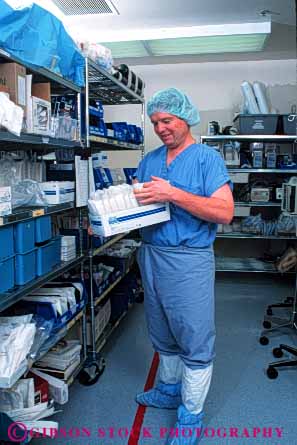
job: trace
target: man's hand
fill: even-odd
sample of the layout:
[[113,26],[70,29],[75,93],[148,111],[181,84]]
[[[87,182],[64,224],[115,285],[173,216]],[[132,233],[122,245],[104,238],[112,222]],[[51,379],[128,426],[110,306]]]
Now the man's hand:
[[168,181],[158,177],[151,176],[152,181],[144,183],[142,188],[134,190],[135,197],[140,204],[145,205],[160,202],[169,202],[173,195],[174,189]]

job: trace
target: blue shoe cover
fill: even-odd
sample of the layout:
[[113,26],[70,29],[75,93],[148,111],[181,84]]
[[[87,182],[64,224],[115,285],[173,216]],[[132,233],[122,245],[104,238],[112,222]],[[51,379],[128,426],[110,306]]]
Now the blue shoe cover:
[[202,411],[198,414],[192,414],[186,409],[184,405],[181,405],[178,409],[178,419],[172,431],[172,435],[170,433],[167,439],[166,445],[197,445],[202,437],[203,433],[202,419],[204,415]]
[[136,402],[141,405],[153,407],[157,408],[172,409],[176,409],[182,403],[181,398],[181,383],[173,384],[167,384],[159,382],[156,387],[148,391],[141,393],[136,396]]

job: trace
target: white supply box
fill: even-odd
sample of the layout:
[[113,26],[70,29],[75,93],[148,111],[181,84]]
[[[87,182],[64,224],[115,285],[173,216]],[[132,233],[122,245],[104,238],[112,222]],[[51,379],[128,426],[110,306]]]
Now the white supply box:
[[[111,313],[111,303],[109,299],[98,311],[95,315],[95,340],[97,341],[100,336],[101,335],[108,324],[110,319]],[[87,319],[87,345],[92,345],[92,340],[91,321]],[[96,310],[97,312],[97,307]]]
[[8,202],[4,202],[0,203],[0,216],[4,216],[9,215],[12,213],[12,206],[10,201]]
[[9,186],[5,187],[0,187],[0,203],[6,202],[10,202],[11,200],[11,187]]
[[32,113],[33,133],[37,134],[46,135],[50,135],[51,110],[51,103],[42,99],[32,96],[31,101],[32,99]]
[[89,214],[90,223],[94,234],[101,236],[110,236],[116,234],[122,233],[143,227],[163,222],[170,220],[170,211],[168,203],[157,203],[155,204],[147,205],[109,213],[101,216],[101,217]]
[[245,217],[250,215],[250,207],[248,206],[236,206],[235,204],[234,215],[236,217]]
[[64,261],[69,261],[75,258],[76,256],[76,237],[74,236],[62,236],[61,243],[61,260]]
[[40,189],[44,192],[46,200],[48,205],[53,205],[65,203],[69,202],[73,202],[75,198],[75,183],[70,181],[52,181],[48,182],[44,182],[40,183]]

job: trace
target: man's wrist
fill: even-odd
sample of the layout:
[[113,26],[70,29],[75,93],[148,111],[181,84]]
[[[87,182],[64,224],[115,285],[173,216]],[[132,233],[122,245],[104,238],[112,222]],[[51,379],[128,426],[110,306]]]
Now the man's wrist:
[[173,202],[177,191],[178,189],[175,187],[170,185],[169,194],[168,202]]

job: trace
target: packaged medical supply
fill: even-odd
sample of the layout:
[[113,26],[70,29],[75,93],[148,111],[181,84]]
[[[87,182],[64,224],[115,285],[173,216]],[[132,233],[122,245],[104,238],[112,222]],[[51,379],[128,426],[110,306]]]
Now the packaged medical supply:
[[157,203],[144,206],[132,208],[125,210],[107,213],[100,216],[90,213],[89,216],[91,227],[95,235],[104,236],[109,236],[120,233],[159,223],[170,220],[170,212],[168,203]]
[[137,201],[133,191],[133,187],[138,188],[142,187],[142,183],[132,186],[127,184],[123,184],[116,186],[112,186],[106,189],[92,193],[88,202],[91,226],[94,234],[98,235],[109,236],[113,234],[120,233],[153,224],[166,221],[170,219],[169,207],[168,203],[157,203],[146,206],[140,205]]
[[0,216],[4,216],[9,215],[12,213],[12,207],[11,202],[4,202],[0,203]]
[[75,193],[75,183],[71,181],[51,181],[49,182],[44,182],[40,183],[40,187],[43,192],[45,196],[46,201],[48,205],[54,205],[74,201]]
[[11,187],[7,186],[9,187],[0,187],[0,203],[6,202],[10,202],[11,200]]

